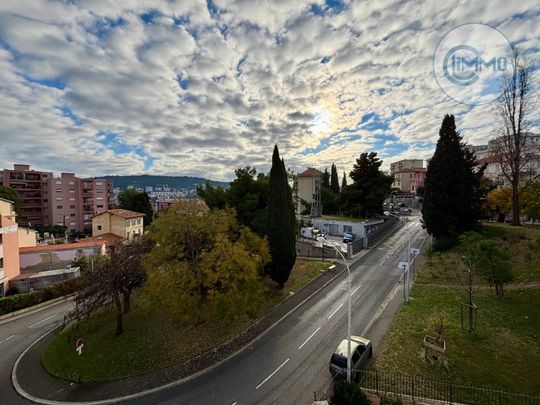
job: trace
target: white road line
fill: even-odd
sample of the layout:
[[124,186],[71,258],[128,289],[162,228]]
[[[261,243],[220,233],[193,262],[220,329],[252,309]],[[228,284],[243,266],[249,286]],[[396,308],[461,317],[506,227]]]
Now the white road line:
[[330,319],[334,316],[332,315],[335,315],[344,304],[342,303],[327,319],[329,320]]
[[328,269],[334,269],[335,267],[335,265],[331,265]]
[[238,403],[236,402],[235,402],[230,405],[236,405]]
[[291,358],[287,358],[278,368],[267,377],[258,385],[257,384],[256,389],[258,389],[265,383],[282,368],[290,359]]
[[320,325],[299,347],[298,350],[300,350],[314,335],[321,329]]
[[31,328],[49,319],[50,319],[57,315],[55,314],[52,315],[35,323],[29,326],[28,328]]
[[12,335],[8,337],[1,341],[0,340],[0,344],[9,340],[14,337],[16,336],[14,335]]
[[351,294],[351,296],[355,294],[357,290],[362,286],[360,285],[354,290],[353,291]]

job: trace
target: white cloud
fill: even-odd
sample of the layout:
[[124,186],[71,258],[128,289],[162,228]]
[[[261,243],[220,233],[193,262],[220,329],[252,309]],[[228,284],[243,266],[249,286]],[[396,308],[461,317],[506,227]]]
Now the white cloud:
[[[438,42],[447,31],[467,20],[495,25],[512,41],[539,54],[538,2],[463,2],[459,4],[413,1],[346,2],[344,9],[330,9],[317,0],[319,13],[311,11],[311,3],[296,1],[235,1],[215,0],[211,12],[203,0],[83,0],[70,3],[54,0],[7,0],[0,3],[0,117],[1,161],[5,167],[15,162],[28,162],[38,168],[92,175],[111,173],[140,173],[195,174],[217,179],[231,179],[235,167],[250,164],[267,171],[274,142],[278,143],[287,163],[298,171],[308,164],[323,167],[335,161],[339,170],[350,170],[359,153],[374,149],[385,159],[385,167],[391,160],[403,157],[430,157],[442,118],[447,113],[456,114],[459,128],[469,142],[485,142],[491,134],[493,113],[488,106],[470,107],[452,101],[441,91],[432,73],[432,58]],[[377,113],[377,120],[360,124],[364,116]],[[145,161],[152,156],[154,164],[145,170]],[[105,133],[115,133],[112,141]]]

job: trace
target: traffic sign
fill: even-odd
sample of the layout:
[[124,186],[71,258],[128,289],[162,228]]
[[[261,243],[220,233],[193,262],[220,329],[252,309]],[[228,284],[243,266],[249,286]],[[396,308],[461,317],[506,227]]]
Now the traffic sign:
[[84,341],[83,338],[79,338],[76,343],[76,350],[80,356],[82,353],[82,349],[84,345]]

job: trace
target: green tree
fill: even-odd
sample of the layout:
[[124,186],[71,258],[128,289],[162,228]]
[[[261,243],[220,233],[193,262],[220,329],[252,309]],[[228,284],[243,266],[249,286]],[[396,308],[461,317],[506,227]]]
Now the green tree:
[[153,219],[153,211],[148,194],[145,192],[140,192],[134,189],[125,189],[119,193],[118,198],[118,204],[119,208],[137,212],[145,214],[144,219],[144,226],[150,225]]
[[476,162],[473,155],[462,143],[462,138],[456,130],[454,115],[446,115],[443,120],[435,152],[427,168],[423,206],[422,205],[423,223],[429,233],[435,237],[447,240],[455,240],[458,235],[475,228],[481,213],[481,205],[480,184],[484,169],[476,169]]
[[328,215],[336,214],[339,210],[338,201],[338,195],[333,193],[333,191],[325,187],[321,188],[321,203],[323,207],[323,214]]
[[225,189],[218,187],[213,187],[209,182],[203,187],[197,187],[197,192],[200,198],[204,200],[210,209],[222,209],[226,207],[235,208],[237,214],[238,220],[241,224],[249,227],[261,236],[265,236],[267,232],[267,214],[266,210],[268,199],[268,177],[262,173],[257,174],[256,168],[246,167],[235,170],[236,179],[230,183],[229,189]]
[[245,314],[254,315],[261,300],[262,284],[259,276],[270,259],[268,243],[253,232],[238,223],[234,209],[216,210],[209,210],[192,202],[184,202],[164,212],[155,221],[148,235],[156,244],[146,259],[145,266],[149,275],[147,290],[154,301],[159,305],[169,309],[184,320],[217,320],[225,318],[234,318]]
[[329,173],[327,168],[325,168],[325,170],[323,173],[321,183],[322,187],[328,188],[329,190],[330,186],[330,173]]
[[525,191],[525,195],[524,212],[528,217],[534,220],[540,220],[540,180],[538,180],[530,184],[529,184]]
[[330,187],[331,191],[335,194],[339,194],[340,190],[339,184],[339,180],[336,167],[334,163],[333,163],[331,167],[331,172]]
[[282,287],[288,279],[296,259],[296,220],[294,212],[291,189],[288,182],[284,161],[280,158],[278,148],[276,144],[272,158],[272,165],[269,180],[268,213],[268,238],[272,260],[268,267],[270,277]]
[[343,175],[341,187],[341,191],[343,191],[344,188],[347,187],[347,180],[345,171],[344,170]]
[[21,211],[20,209],[22,200],[18,197],[16,190],[8,186],[0,185],[0,198],[3,198],[12,201],[14,204],[14,210],[17,216],[21,216]]
[[387,197],[391,190],[392,178],[384,174],[380,169],[382,162],[374,151],[369,153],[364,153],[357,159],[353,169],[349,174],[354,183],[343,188],[340,197],[340,205],[342,210],[347,214],[353,216],[368,216],[382,212],[384,199]]

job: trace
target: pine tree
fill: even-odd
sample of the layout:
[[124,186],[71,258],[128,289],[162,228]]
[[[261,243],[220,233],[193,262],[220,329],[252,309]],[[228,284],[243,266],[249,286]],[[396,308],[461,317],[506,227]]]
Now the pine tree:
[[485,168],[475,169],[476,164],[474,155],[465,148],[461,137],[457,131],[453,115],[446,115],[443,120],[435,152],[428,166],[426,177],[422,212],[424,225],[429,233],[438,238],[453,240],[458,234],[475,228],[480,214],[480,180]]
[[325,168],[325,170],[322,176],[322,187],[326,187],[328,190],[330,187],[330,175],[327,168]]
[[268,239],[272,260],[268,267],[270,277],[282,287],[288,279],[296,259],[296,220],[293,207],[292,192],[288,182],[284,161],[280,158],[277,144],[273,153],[269,182],[268,211]]
[[343,191],[344,188],[347,187],[347,183],[346,174],[344,170],[343,174],[343,178],[342,181],[341,190]]
[[333,193],[338,194],[339,194],[340,189],[339,184],[339,180],[336,167],[334,163],[333,163],[331,167],[331,173],[330,188]]

